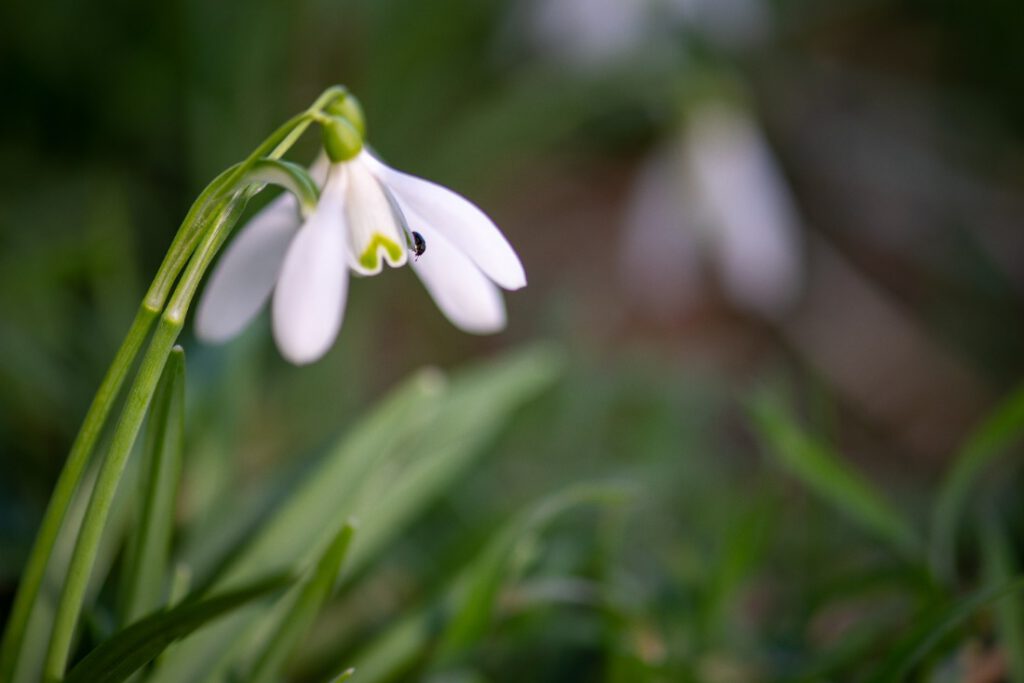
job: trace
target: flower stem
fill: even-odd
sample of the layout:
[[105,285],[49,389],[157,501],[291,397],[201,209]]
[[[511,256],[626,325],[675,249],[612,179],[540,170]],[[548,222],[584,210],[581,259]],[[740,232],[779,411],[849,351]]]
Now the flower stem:
[[45,574],[49,558],[69,506],[116,397],[159,311],[143,305],[139,309],[133,322],[94,398],[72,447],[47,508],[23,574],[0,649],[0,681],[13,681],[21,647],[36,598]]
[[46,678],[56,680],[62,678],[86,586],[110,505],[159,376],[182,326],[187,309],[202,276],[240,214],[251,191],[239,192],[230,202],[225,199],[260,157],[280,158],[309,126],[317,112],[345,93],[344,88],[328,88],[309,109],[283,124],[243,162],[225,170],[204,189],[185,217],[149,290],[89,409],[59,477],[23,573],[0,648],[0,683],[14,681],[24,640],[59,532],[107,418],[128,374],[183,267],[190,266],[175,292],[170,314],[162,318],[134,382],[120,418],[110,452],[104,462],[87,509],[64,584],[45,667]]
[[181,330],[190,302],[205,271],[241,213],[249,196],[248,191],[241,191],[222,204],[215,220],[195,250],[167,308],[161,317],[128,395],[108,452],[100,470],[81,524],[56,611],[51,638],[44,665],[44,682],[58,682],[64,677],[75,627],[80,615],[88,582],[96,557],[104,528],[121,478],[168,357]]
[[111,444],[110,450],[101,467],[80,528],[59,601],[44,667],[44,680],[56,682],[63,678],[75,625],[78,619],[88,581],[108,514],[122,473],[165,363],[182,325],[162,318],[157,327],[127,398]]

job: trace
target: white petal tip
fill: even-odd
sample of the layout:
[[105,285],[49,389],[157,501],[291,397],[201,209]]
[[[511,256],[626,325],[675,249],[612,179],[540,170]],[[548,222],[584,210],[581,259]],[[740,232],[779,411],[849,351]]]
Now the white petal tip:
[[515,291],[527,287],[527,278],[524,270],[520,267],[518,272],[514,277],[510,277],[505,283],[497,283],[504,289],[508,291]]
[[326,353],[327,349],[318,350],[300,349],[290,349],[285,347],[278,340],[278,348],[282,356],[285,360],[293,365],[300,366],[310,365],[320,360]]

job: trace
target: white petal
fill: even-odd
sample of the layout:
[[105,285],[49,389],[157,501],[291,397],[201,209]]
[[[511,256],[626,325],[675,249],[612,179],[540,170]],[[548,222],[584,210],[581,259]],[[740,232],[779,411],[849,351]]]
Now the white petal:
[[[476,206],[453,191],[431,182],[390,168],[364,150],[360,157],[394,193],[407,217],[412,213],[417,214],[421,220],[439,232],[472,260],[491,279],[505,289],[514,290],[526,285],[526,276],[519,258],[496,225]],[[419,229],[410,218],[410,226],[414,231]]]
[[276,342],[283,356],[293,364],[307,364],[319,359],[330,348],[341,326],[347,293],[348,277],[343,206],[345,174],[333,172],[329,176],[317,208],[293,240],[285,258],[273,300],[273,329]]
[[785,313],[799,294],[801,275],[799,234],[801,229],[795,202],[771,151],[755,124],[741,112],[719,105],[707,105],[694,114],[689,133],[688,163],[695,184],[706,206],[709,222],[713,224],[712,243],[716,249],[726,289],[735,302],[762,314],[774,317]]
[[204,341],[214,343],[224,342],[241,332],[260,310],[269,297],[278,276],[287,248],[299,225],[299,219],[295,197],[286,192],[269,204],[249,221],[232,240],[217,264],[204,291],[198,307],[195,327],[197,336]]
[[476,334],[489,334],[499,331],[505,327],[506,318],[504,302],[499,288],[486,277],[472,261],[440,233],[418,221],[418,216],[414,214],[408,216],[410,221],[416,221],[426,243],[426,252],[412,263],[412,267],[444,315],[456,326],[464,331]]

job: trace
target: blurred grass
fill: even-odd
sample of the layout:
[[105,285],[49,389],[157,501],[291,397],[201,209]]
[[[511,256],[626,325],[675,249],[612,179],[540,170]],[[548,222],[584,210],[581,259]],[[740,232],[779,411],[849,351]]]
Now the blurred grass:
[[[290,680],[326,681],[377,642],[414,653],[397,675],[422,681],[443,672],[469,680],[744,681],[865,679],[887,661],[914,681],[961,667],[971,643],[1011,656],[1010,669],[1021,676],[1015,637],[1020,602],[1004,598],[946,631],[942,616],[964,617],[962,597],[1009,579],[1021,565],[1019,425],[1022,325],[1017,242],[988,223],[1019,206],[1020,142],[1024,134],[1024,16],[1011,0],[970,3],[873,0],[771,3],[776,32],[765,44],[729,49],[690,29],[613,66],[574,71],[539,52],[506,2],[443,0],[427,9],[416,0],[127,4],[115,2],[38,4],[14,0],[0,6],[0,136],[0,519],[0,587],[8,599],[69,438],[179,217],[200,186],[328,82],[345,81],[366,104],[374,147],[396,165],[452,185],[491,210],[525,258],[532,287],[509,298],[511,330],[499,339],[474,339],[451,330],[407,272],[355,283],[339,346],[315,368],[295,370],[278,361],[265,322],[223,350],[189,346],[188,436],[172,554],[197,591],[319,558],[338,520],[354,512],[364,521],[340,584],[287,669]],[[807,215],[809,233],[826,236],[994,396],[1008,396],[961,448],[921,457],[895,432],[916,414],[879,425],[825,376],[814,392],[833,408],[826,434],[773,398],[754,403],[755,428],[748,423],[748,379],[781,374],[798,395],[809,364],[764,324],[712,309],[685,320],[651,321],[617,290],[618,215],[638,158],[676,139],[685,104],[720,79],[747,91]],[[521,574],[482,582],[467,651],[450,670],[433,668],[444,631],[435,606],[459,577],[546,493],[605,478],[625,482],[639,494],[613,513],[567,515],[522,550]],[[915,170],[942,198],[984,197],[959,214],[879,171],[889,195],[860,197],[866,181],[851,172],[823,190],[801,133],[820,132],[846,170],[843,120],[830,118],[823,97],[870,129],[874,104],[926,140],[932,154]],[[124,536],[134,505],[124,502],[104,548],[79,657],[113,633]],[[243,611],[248,639],[228,650],[222,624],[193,639],[245,665],[295,599],[294,591],[263,619]],[[559,360],[525,354],[494,377],[458,371],[469,359],[495,356],[536,336],[554,341]],[[857,235],[842,232],[843,194],[898,218],[907,231],[874,241],[862,215]],[[923,626],[944,634],[932,656],[891,663],[893,647],[921,614],[941,615]],[[165,651],[159,676],[183,680],[195,643]],[[951,158],[964,184],[935,182],[934,170]],[[427,362],[455,370],[449,387],[432,371],[404,379]],[[915,395],[914,413],[957,397]],[[995,508],[992,526],[977,524],[978,505]],[[845,349],[844,362],[864,361],[856,349]],[[294,159],[312,158],[312,141]]]

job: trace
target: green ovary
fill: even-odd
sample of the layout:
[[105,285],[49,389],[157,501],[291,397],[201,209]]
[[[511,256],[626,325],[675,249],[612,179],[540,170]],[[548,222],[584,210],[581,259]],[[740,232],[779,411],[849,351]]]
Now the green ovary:
[[378,233],[374,233],[367,247],[359,257],[359,263],[368,270],[376,270],[379,266],[379,256],[378,252],[380,247],[384,248],[388,256],[388,260],[393,263],[399,262],[402,256],[402,248],[392,240]]

